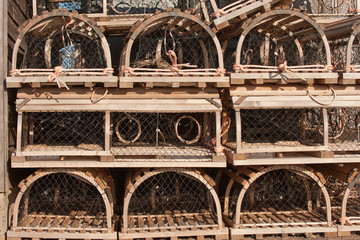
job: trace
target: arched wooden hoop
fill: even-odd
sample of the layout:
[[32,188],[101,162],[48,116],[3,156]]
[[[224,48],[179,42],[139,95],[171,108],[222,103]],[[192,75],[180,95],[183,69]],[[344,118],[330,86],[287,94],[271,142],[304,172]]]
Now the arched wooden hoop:
[[143,174],[145,175],[140,176],[140,172],[135,173],[135,176],[133,176],[136,180],[132,184],[128,177],[126,189],[127,189],[124,200],[123,221],[123,231],[127,233],[128,223],[128,214],[129,206],[132,196],[135,191],[144,181],[153,176],[164,173],[169,172],[174,172],[183,174],[188,176],[193,177],[203,183],[210,192],[212,196],[215,203],[216,210],[217,216],[217,221],[219,226],[222,227],[222,219],[220,202],[216,192],[212,185],[200,174],[193,170],[184,168],[162,168],[160,169],[155,169],[152,171],[148,171]]
[[[330,48],[326,37],[324,32],[317,23],[308,16],[302,13],[296,11],[290,10],[281,9],[279,10],[273,10],[262,14],[253,20],[251,22],[244,30],[241,35],[238,42],[236,56],[235,64],[240,66],[241,60],[241,53],[243,44],[246,37],[249,32],[260,23],[266,19],[272,16],[279,15],[283,15],[296,16],[306,21],[315,28],[321,37],[323,43],[324,43],[326,54],[326,59],[327,65],[331,65],[331,61]],[[299,43],[296,43],[297,47],[299,47]],[[247,24],[246,22],[243,24]]]
[[74,12],[60,11],[55,12],[51,12],[40,16],[36,16],[31,19],[23,25],[24,26],[19,27],[19,34],[14,46],[12,57],[12,70],[15,70],[17,67],[17,56],[19,51],[20,45],[26,33],[39,23],[47,18],[58,17],[68,17],[76,19],[85,23],[90,26],[99,37],[101,41],[102,48],[103,50],[107,68],[111,68],[112,66],[110,48],[105,36],[102,32],[91,20],[84,16]]
[[[359,182],[360,178],[360,173],[357,174],[357,175],[346,188],[346,190],[345,190],[342,202],[341,211],[341,219],[345,220],[347,218],[346,213],[347,203],[349,196],[350,193],[352,189],[357,182]],[[340,221],[342,226],[343,225],[347,222],[345,221]]]
[[[120,64],[126,67],[130,67],[130,57],[133,44],[135,40],[142,31],[147,27],[156,21],[160,19],[172,17],[179,17],[190,20],[200,25],[209,35],[212,38],[215,45],[218,57],[219,66],[220,70],[224,68],[223,57],[220,43],[216,35],[208,25],[199,18],[193,15],[187,13],[181,12],[164,12],[153,16],[141,23],[137,29],[133,32],[121,54]],[[120,70],[121,73],[121,69]]]
[[356,35],[360,33],[360,24],[358,24],[356,28],[353,31],[350,36],[347,47],[346,52],[346,61],[345,66],[350,66],[352,65],[351,58],[353,44],[355,39]]
[[[325,198],[326,206],[327,222],[331,225],[331,207],[330,198],[324,184],[318,176],[309,170],[301,167],[290,165],[279,165],[275,166],[272,166],[264,169],[258,172],[248,180],[241,190],[236,204],[235,221],[235,227],[239,227],[240,223],[240,217],[242,202],[244,198],[245,194],[250,187],[252,183],[254,183],[258,178],[267,173],[272,171],[279,170],[283,170],[281,169],[292,171],[304,176],[308,176],[316,182],[320,188]],[[228,198],[232,187],[235,181],[231,178],[229,182],[226,190],[225,199]],[[228,210],[229,208],[228,203],[225,202],[224,207],[224,215],[228,216]],[[310,193],[306,193],[307,195]]]
[[13,226],[15,229],[18,225],[18,220],[19,208],[22,197],[30,191],[34,183],[39,179],[43,177],[51,174],[60,173],[65,173],[71,175],[75,177],[79,177],[84,180],[88,183],[96,187],[99,193],[102,197],[106,208],[106,213],[107,217],[106,218],[108,231],[111,232],[112,230],[112,223],[113,209],[112,204],[109,200],[113,198],[108,195],[104,189],[100,187],[100,186],[93,177],[88,175],[84,172],[79,170],[73,169],[43,169],[36,172],[33,176],[28,179],[23,180],[23,184],[20,189],[20,191],[17,196],[15,202],[14,206],[13,219]]

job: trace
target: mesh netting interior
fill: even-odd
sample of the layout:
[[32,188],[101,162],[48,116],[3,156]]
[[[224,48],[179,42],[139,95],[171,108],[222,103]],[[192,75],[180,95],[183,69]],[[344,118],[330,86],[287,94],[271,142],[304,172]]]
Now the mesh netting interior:
[[183,213],[201,213],[205,211],[213,214],[216,212],[215,209],[214,201],[210,192],[204,184],[197,179],[191,176],[176,172],[165,172],[151,177],[142,182],[132,195],[129,206],[129,215],[165,214],[170,212],[179,211]]
[[42,0],[40,1],[38,0],[38,12],[40,13],[43,11],[51,11],[60,9],[65,8],[69,10],[75,10],[79,12],[80,13],[102,13],[103,11],[103,1],[101,0],[64,0],[60,1],[48,0]]
[[42,112],[40,113],[37,112],[33,113],[24,113],[23,130],[23,151],[41,151],[54,149],[61,150],[99,150],[103,149],[104,143],[104,124],[103,113],[97,112]]
[[53,173],[45,176],[35,181],[29,189],[24,195],[20,203],[19,220],[21,227],[21,221],[28,215],[50,215],[69,216],[74,219],[77,216],[96,216],[101,218],[105,218],[106,212],[104,201],[98,190],[90,183],[78,177],[63,173]]
[[305,12],[309,14],[349,14],[353,13],[354,10],[355,12],[356,1],[354,0],[340,0],[336,1],[322,0],[295,0],[293,4],[293,7]]

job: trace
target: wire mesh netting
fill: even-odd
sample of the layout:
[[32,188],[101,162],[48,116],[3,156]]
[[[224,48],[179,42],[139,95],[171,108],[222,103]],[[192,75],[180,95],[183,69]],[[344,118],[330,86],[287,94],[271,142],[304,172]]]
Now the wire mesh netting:
[[305,12],[309,14],[332,14],[337,15],[350,14],[354,14],[357,6],[355,0],[295,0],[293,4],[293,7]]
[[[242,225],[252,225],[256,224],[265,225],[274,223],[287,225],[290,223],[327,222],[325,198],[318,184],[313,179],[299,171],[280,169],[265,173],[254,181],[247,190],[241,203],[240,221]],[[236,203],[238,199],[241,188],[238,183],[235,183],[231,195],[229,209],[230,213],[230,217],[235,217]]]
[[360,192],[360,181],[358,180],[355,184],[351,190],[347,200],[346,211],[346,216],[348,220],[348,222],[344,222],[344,223],[348,223],[350,222],[353,224],[359,225],[360,223],[360,210],[359,206]]
[[113,123],[112,148],[112,152],[116,155],[162,155],[167,159],[173,160],[186,158],[198,161],[202,159],[205,161],[210,161],[210,157],[214,152],[207,146],[211,146],[212,142],[211,140],[214,135],[214,114],[204,113],[181,114],[175,113],[113,113],[112,118]]
[[236,56],[237,46],[239,39],[239,37],[235,37],[235,38],[228,39],[223,42],[222,43],[222,49],[225,49],[224,56],[224,68],[225,68],[227,72],[232,72],[235,61]]
[[192,20],[181,17],[166,17],[158,19],[143,29],[139,35],[135,40],[131,50],[130,59],[130,69],[127,69],[128,66],[123,66],[122,71],[134,75],[142,75],[146,74],[175,76],[180,75],[188,75],[195,73],[198,75],[219,75],[217,68],[219,67],[217,50],[213,40],[201,25]]
[[322,40],[320,35],[312,24],[299,17],[286,14],[276,14],[266,18],[257,25],[251,29],[244,39],[239,50],[240,62],[236,62],[234,70],[244,72],[258,71],[271,72],[278,72],[280,71],[289,73],[293,77],[297,77],[300,72],[307,71],[314,71],[316,72],[329,71],[324,65],[329,64],[326,58],[327,54]]
[[[165,172],[149,177],[137,187],[130,200],[128,213],[129,219],[129,229],[135,229],[151,227],[149,222],[153,222],[153,227],[163,227],[178,228],[191,226],[205,225],[209,226],[213,225],[217,226],[216,208],[213,197],[208,188],[198,179],[193,176],[179,172],[173,171]],[[140,222],[142,216],[147,218],[145,224]]]
[[[339,72],[343,72],[347,64],[346,63],[346,54],[347,46],[349,39],[346,37],[341,37],[336,39],[329,41],[331,52],[331,61],[333,68],[334,66],[334,71]],[[358,53],[355,49],[353,53],[355,57],[356,54],[360,54],[360,50]]]
[[[232,124],[229,131],[229,138],[224,145],[232,149],[236,149],[236,135],[241,134],[241,149],[284,147],[310,146],[323,144],[323,119],[321,109],[240,109],[241,125],[241,132],[236,133],[236,125]],[[235,124],[235,111],[230,111],[229,115]]]
[[107,67],[107,60],[104,51],[102,41],[98,33],[95,32],[94,27],[68,13],[64,13],[64,16],[60,16],[48,17],[38,23],[27,32],[21,42],[20,46],[25,48],[26,50],[22,61],[18,60],[15,67],[26,74],[35,74],[32,72],[37,72],[37,75],[41,74],[48,75],[50,71],[56,67],[62,67],[60,73],[77,74],[84,72],[94,71],[98,74],[104,74],[103,69]]
[[27,112],[23,114],[23,126],[22,151],[100,151],[104,149],[104,113],[98,112]]
[[108,0],[109,14],[145,14],[154,13],[157,11],[163,11],[167,9],[172,9],[176,8],[184,10],[189,9],[193,9],[197,8],[195,0],[143,0],[139,1],[129,0]]
[[350,65],[344,66],[345,70],[350,69],[353,73],[354,71],[358,72],[360,67],[360,34],[358,33],[356,33],[355,37],[352,43],[351,54],[350,59],[350,63],[347,63]]
[[86,180],[77,176],[65,173],[54,173],[42,177],[37,180],[31,185],[27,189],[22,198],[19,209],[18,226],[22,227],[41,228],[73,228],[77,229],[82,228],[107,228],[106,213],[106,209],[104,200],[96,187]]
[[103,11],[103,1],[101,0],[37,0],[38,4],[38,13],[40,13],[44,11],[49,11],[58,10],[64,8],[70,10],[68,11],[74,10],[78,11],[80,13],[102,13]]
[[360,113],[358,108],[328,108],[327,111],[328,117],[329,139],[329,147],[331,151],[338,152],[339,155],[344,156],[351,156],[360,150],[360,144],[359,146],[360,138],[359,132],[360,128]]

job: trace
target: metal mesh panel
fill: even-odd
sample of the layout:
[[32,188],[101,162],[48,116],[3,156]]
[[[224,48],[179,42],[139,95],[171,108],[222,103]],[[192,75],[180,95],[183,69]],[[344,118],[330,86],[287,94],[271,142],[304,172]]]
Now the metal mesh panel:
[[232,72],[235,61],[237,46],[239,39],[239,37],[234,37],[236,38],[229,39],[223,42],[222,44],[222,48],[226,47],[225,48],[224,57],[224,67],[228,72]]
[[62,1],[54,0],[38,0],[38,13],[40,13],[43,11],[53,11],[53,10],[65,8],[69,10],[75,10],[79,12],[80,13],[102,13],[103,11],[103,1],[101,0],[60,0]]
[[360,139],[359,132],[360,114],[358,108],[327,108],[328,116],[329,140],[329,148],[333,151],[337,151],[341,155],[346,156],[351,156],[352,152],[360,150],[359,143]]
[[[59,17],[50,17],[45,19],[36,25],[29,31],[25,35],[24,39],[22,42],[26,47],[25,55],[22,62],[18,62],[17,69],[52,69],[61,65],[66,73],[66,69],[89,69],[106,68],[106,62],[101,40],[95,31],[87,23],[71,17],[71,14],[70,17],[65,16]],[[47,27],[40,27],[45,23]]]
[[183,8],[187,9],[189,8],[193,8],[193,1],[175,0],[163,0],[165,1],[157,0],[143,0],[139,1],[129,0],[108,0],[109,14],[145,14],[154,13],[157,11],[163,11],[169,8]]
[[217,59],[217,53],[215,45],[212,39],[204,29],[198,24],[188,19],[184,19],[180,17],[176,18],[162,18],[154,22],[142,31],[138,37],[136,38],[131,50],[130,61],[131,73],[144,72],[148,74],[164,75],[188,75],[194,72],[203,75],[217,74],[215,71],[218,66]]
[[354,224],[360,224],[360,220],[359,222],[360,216],[359,200],[360,198],[360,181],[358,181],[353,187],[350,192],[347,202],[346,211],[346,217],[350,218],[349,221]]
[[[289,29],[294,29],[295,34],[289,33],[289,35],[281,29],[282,24],[272,24],[277,21],[276,20],[269,20],[266,25],[262,24],[258,27],[254,28],[246,37],[242,46],[241,53],[240,65],[269,66],[278,66],[287,62],[287,66],[301,66],[326,64],[326,54],[319,34],[309,31],[309,26],[304,23],[300,25],[293,24],[293,27],[289,27]],[[311,39],[304,41],[304,40],[308,35],[312,35]],[[296,71],[296,69],[291,69],[292,71]]]
[[354,39],[351,51],[351,60],[350,64],[352,65],[359,66],[360,64],[360,34],[356,34],[355,39]]
[[[241,224],[254,223],[252,219],[247,216],[250,213],[262,213],[269,218],[271,218],[267,213],[272,214],[278,217],[278,214],[283,214],[290,219],[293,217],[299,219],[301,215],[305,217],[304,222],[319,221],[317,222],[326,221],[325,199],[319,187],[315,181],[309,177],[297,171],[285,170],[282,169],[269,172],[263,175],[254,181],[246,192],[242,204]],[[292,217],[286,215],[286,213],[293,214]],[[279,218],[281,222],[284,219]]]
[[322,119],[321,110],[317,109],[258,109],[254,110],[250,109],[246,110],[245,109],[240,111],[241,115],[241,129],[242,148],[271,148],[275,146],[280,147],[294,147],[302,145],[319,145],[323,143],[323,138],[321,134],[321,127]]
[[353,14],[355,11],[356,7],[356,1],[354,0],[295,0],[293,4],[293,7],[301,10],[307,13],[312,14],[334,14],[338,15],[349,14]]
[[113,123],[112,148],[112,152],[116,155],[161,155],[168,159],[174,160],[187,158],[199,161],[202,159],[208,161],[213,152],[208,146],[211,145],[212,124],[214,121],[214,114],[209,114],[197,113],[193,114],[143,113],[113,113],[112,118]]
[[[165,214],[172,217],[177,226],[184,224],[184,220],[180,221],[178,218],[176,221],[176,216],[181,218],[181,214],[191,214],[199,216],[207,216],[211,218],[213,223],[217,223],[216,211],[213,198],[208,188],[204,184],[194,177],[178,172],[164,172],[151,177],[140,184],[132,195],[129,206],[129,217],[139,215],[161,215]],[[200,225],[201,223],[194,218]]]
[[[20,203],[19,216],[19,226],[26,227],[30,226],[33,227],[50,227],[81,228],[85,227],[92,228],[107,228],[106,217],[106,210],[103,198],[97,189],[91,184],[85,180],[65,173],[54,173],[42,177],[33,183],[25,193]],[[46,216],[50,217],[52,221],[46,221],[46,225],[42,226]],[[32,223],[39,219],[37,225]],[[56,217],[62,220],[56,220]]]
[[[331,51],[331,58],[332,64],[334,67],[334,71],[340,72],[339,71],[344,71],[346,64],[346,52],[347,46],[349,39],[347,38],[339,38],[329,42]],[[360,53],[360,51],[358,52],[355,48],[353,53],[354,55],[355,56]],[[353,47],[356,48],[356,46]]]
[[99,112],[46,112],[40,113],[37,112],[33,113],[23,113],[23,144],[22,151],[101,151],[104,147],[104,114]]

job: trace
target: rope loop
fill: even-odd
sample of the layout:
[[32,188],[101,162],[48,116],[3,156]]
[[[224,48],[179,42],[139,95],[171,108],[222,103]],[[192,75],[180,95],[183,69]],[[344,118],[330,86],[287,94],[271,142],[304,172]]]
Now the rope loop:
[[90,100],[91,100],[92,104],[95,104],[104,98],[108,93],[108,88],[105,87],[105,92],[103,95],[96,99],[94,99],[94,97],[96,90],[104,88],[104,87],[98,87],[94,89],[93,88],[92,92]]
[[336,93],[334,89],[330,86],[329,85],[329,90],[331,90],[333,98],[331,101],[332,102],[327,103],[323,103],[319,101],[316,99],[315,98],[315,97],[311,95],[310,90],[311,89],[309,89],[311,85],[308,85],[307,89],[306,87],[306,92],[307,96],[309,96],[311,100],[320,105],[325,106],[330,106],[336,99]]
[[15,70],[11,70],[10,73],[10,75],[11,77],[20,75],[21,71],[22,70],[16,69]]

